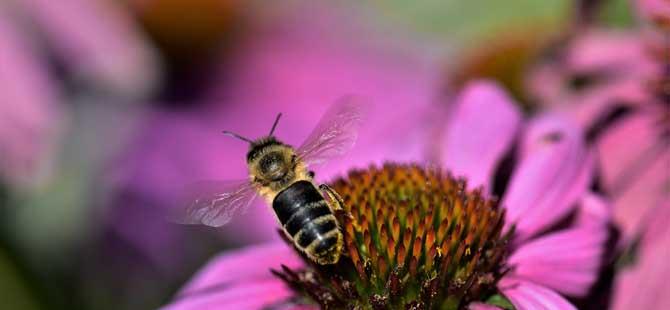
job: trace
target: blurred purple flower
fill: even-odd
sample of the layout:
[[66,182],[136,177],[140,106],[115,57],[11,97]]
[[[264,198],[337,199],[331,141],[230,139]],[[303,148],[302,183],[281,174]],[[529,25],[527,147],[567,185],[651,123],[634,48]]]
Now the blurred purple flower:
[[[494,84],[486,82],[474,82],[467,87],[456,102],[450,123],[445,131],[443,160],[448,168],[475,180],[474,186],[483,185],[492,190],[496,168],[518,140],[516,152],[517,164],[507,182],[501,204],[507,209],[506,222],[508,229],[512,223],[517,226],[511,253],[505,263],[512,268],[498,284],[498,288],[519,310],[534,309],[576,309],[563,296],[584,296],[595,280],[599,270],[605,242],[608,236],[609,207],[605,201],[588,192],[593,166],[591,157],[582,140],[581,130],[557,115],[543,115],[524,123],[519,112],[507,95]],[[251,247],[239,252],[226,254],[214,259],[183,288],[176,300],[164,309],[206,309],[242,307],[246,309],[256,309],[290,300],[291,291],[269,272],[269,268],[280,268],[282,263],[294,267],[302,264],[290,247],[279,243],[258,247]],[[577,214],[569,226],[547,232],[547,230],[570,214]],[[488,305],[474,304],[470,309],[497,309]]]
[[46,0],[20,0],[15,2],[16,9],[24,14],[37,28],[67,67],[81,81],[93,81],[96,86],[101,86],[121,95],[143,96],[155,87],[159,81],[160,69],[157,56],[143,35],[134,24],[130,13],[115,1],[101,0],[92,1],[86,0],[66,0],[57,2]]
[[[49,159],[54,151],[62,122],[66,121],[61,103],[67,94],[60,91],[62,77],[52,72],[49,52],[53,49],[59,57],[52,58],[62,61],[69,73],[80,75],[83,81],[93,80],[96,87],[107,88],[116,94],[129,95],[145,95],[158,81],[158,66],[155,55],[132,24],[126,12],[110,1],[92,1],[70,0],[63,1],[19,0],[4,2],[0,6],[0,78],[3,82],[0,86],[0,178],[14,185],[29,185],[48,172]],[[43,37],[47,42],[37,41]]]
[[[249,41],[238,43],[238,50],[220,71],[222,76],[214,89],[203,99],[206,103],[188,111],[155,111],[148,116],[133,143],[112,167],[117,194],[111,224],[116,231],[158,260],[167,259],[163,252],[175,253],[174,247],[184,227],[166,222],[163,215],[176,204],[179,189],[191,182],[201,179],[247,179],[245,156],[248,144],[221,134],[221,130],[230,130],[251,138],[267,134],[277,112],[285,113],[275,133],[278,138],[292,145],[299,145],[308,134],[330,104],[343,95],[354,93],[369,99],[368,118],[355,147],[346,156],[316,169],[317,180],[325,180],[354,166],[362,166],[385,160],[417,160],[421,158],[424,137],[421,128],[414,126],[432,115],[420,112],[432,109],[430,104],[438,89],[439,67],[416,49],[404,50],[390,42],[376,40],[362,32],[350,33],[333,12],[314,11],[304,12],[295,11],[291,16],[266,20],[249,35]],[[265,206],[258,205],[221,230],[224,237],[233,244],[271,240],[277,237],[275,219]],[[145,227],[156,233],[144,233]]]

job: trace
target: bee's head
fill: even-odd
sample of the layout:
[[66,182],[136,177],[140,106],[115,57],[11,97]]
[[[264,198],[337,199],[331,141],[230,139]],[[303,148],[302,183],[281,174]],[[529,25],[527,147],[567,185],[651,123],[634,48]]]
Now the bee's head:
[[264,179],[276,181],[281,179],[285,176],[288,171],[288,166],[283,157],[281,153],[277,152],[273,152],[264,156],[260,160],[258,165],[260,174]]
[[282,180],[289,172],[293,166],[293,152],[291,147],[273,139],[268,139],[265,144],[257,146],[251,149],[248,155],[247,160],[250,169],[256,177],[269,182]]
[[250,170],[254,176],[269,182],[280,180],[286,176],[292,168],[295,160],[295,153],[291,147],[277,140],[273,135],[275,129],[281,116],[280,112],[275,120],[268,136],[260,138],[254,141],[231,132],[224,131],[225,134],[232,136],[247,142],[250,144],[246,159]]

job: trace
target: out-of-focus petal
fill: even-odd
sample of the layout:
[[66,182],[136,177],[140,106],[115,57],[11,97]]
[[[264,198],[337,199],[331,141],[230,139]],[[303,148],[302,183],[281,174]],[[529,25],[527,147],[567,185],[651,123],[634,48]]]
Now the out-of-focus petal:
[[484,303],[472,303],[468,305],[468,309],[471,310],[495,310],[502,309],[496,306]]
[[617,182],[621,181],[622,174],[629,167],[634,167],[636,163],[644,160],[643,155],[646,151],[654,147],[657,143],[659,135],[658,128],[658,123],[652,115],[663,111],[650,111],[644,110],[623,119],[611,127],[599,140],[597,144],[597,148],[601,158],[600,167],[603,184],[606,190],[610,190]]
[[182,296],[172,303],[161,309],[168,310],[204,310],[227,309],[247,309],[252,310],[265,308],[276,303],[280,303],[291,296],[292,292],[285,285],[280,279],[260,279],[256,281],[245,283],[228,287],[213,288],[211,292],[203,292],[198,294]]
[[237,251],[227,252],[219,256],[212,259],[181,291],[180,295],[188,294],[214,286],[244,282],[253,281],[264,278],[276,278],[270,273],[270,269],[280,269],[282,264],[292,268],[298,268],[302,265],[302,261],[291,247],[282,242],[277,242],[258,245],[250,246]]
[[647,218],[645,222],[646,228],[643,233],[642,238],[643,246],[647,246],[651,247],[659,240],[664,240],[670,238],[670,221],[670,197],[666,197],[664,201],[660,203],[652,210],[647,214]]
[[[225,88],[215,90],[212,96],[226,98],[230,103],[223,112],[230,115],[226,124],[233,130],[255,137],[266,134],[271,121],[263,122],[256,121],[261,114],[252,112],[249,107],[271,114],[284,112],[284,119],[278,129],[278,137],[293,145],[299,145],[333,102],[345,94],[356,94],[368,102],[367,113],[354,148],[346,154],[343,160],[334,160],[315,171],[321,181],[353,167],[364,167],[373,162],[421,160],[425,137],[421,129],[428,126],[425,113],[437,94],[440,70],[434,58],[426,54],[420,42],[402,45],[402,39],[389,37],[381,41],[350,15],[358,13],[322,9],[316,5],[301,7],[277,20],[268,21],[251,41],[241,45],[242,54],[235,56],[235,67],[225,67]],[[342,25],[342,14],[346,14],[349,23]]]
[[511,274],[516,278],[532,281],[567,295],[576,296],[582,296],[586,294],[596,278],[601,264],[601,260],[607,235],[606,226],[592,226],[569,229],[550,234],[521,245],[510,257],[508,261],[512,269]]
[[611,203],[604,197],[595,193],[589,192],[582,196],[581,200],[580,200],[575,221],[575,226],[595,226],[595,227],[607,225],[611,221],[612,209]]
[[572,42],[566,56],[565,65],[575,72],[585,72],[583,73],[603,71],[615,74],[633,74],[638,77],[643,69],[651,69],[652,63],[647,61],[644,66],[640,66],[645,60],[644,46],[641,42],[639,36],[634,33],[628,32],[621,32],[598,30],[590,31],[579,36]]
[[[649,93],[640,81],[646,79],[657,71],[657,66],[644,51],[643,45],[638,34],[633,32],[594,30],[579,35],[565,49],[565,56],[554,62],[540,65],[529,74],[526,82],[530,91],[537,97],[539,104],[572,116],[583,128],[587,128],[617,105],[635,105],[649,100]],[[572,84],[578,79],[587,79],[587,85],[577,86]]]
[[280,301],[290,296],[291,292],[282,281],[270,273],[270,269],[280,269],[282,264],[292,268],[299,268],[302,264],[301,260],[290,247],[283,243],[271,243],[262,245],[252,246],[233,252],[223,254],[211,260],[180,292],[174,302],[165,308],[170,309],[258,309]]
[[73,67],[85,79],[91,78],[116,91],[132,95],[141,95],[155,87],[159,77],[159,68],[157,56],[131,20],[130,13],[123,10],[121,5],[114,1],[100,0],[65,0],[56,2],[47,0],[22,0],[17,2],[26,15],[34,18],[47,35],[46,37],[67,63]]
[[557,63],[551,62],[538,64],[529,71],[524,80],[524,84],[530,95],[536,98],[539,104],[548,105],[554,104],[557,100],[557,98],[565,98],[565,85],[564,81],[566,73],[564,68]]
[[599,120],[618,108],[634,107],[641,102],[645,102],[649,99],[649,94],[644,88],[640,87],[639,79],[631,79],[618,82],[606,84],[589,90],[583,93],[568,96],[555,103],[552,108],[561,113],[569,114],[581,125],[584,130],[588,130]]
[[612,306],[613,310],[636,309],[670,309],[670,280],[670,264],[667,263],[670,256],[670,216],[670,199],[663,204],[659,205],[648,221],[648,228],[642,240],[634,264],[621,271],[615,280]]
[[670,21],[670,3],[666,0],[636,0],[635,3],[636,8],[641,16],[646,19],[652,21],[660,20],[662,19],[667,22]]
[[521,119],[520,111],[509,96],[496,83],[485,81],[476,81],[468,84],[458,98],[452,115],[450,124],[447,128],[443,150],[443,163],[455,176],[466,176],[470,188],[481,186],[489,189],[491,185],[493,172],[504,153],[509,150],[510,146],[516,135]]
[[670,193],[667,188],[670,177],[667,172],[670,159],[670,147],[660,139],[659,124],[652,111],[643,111],[623,120],[608,131],[599,141],[597,145],[600,159],[600,169],[604,187],[613,197],[614,211],[613,215],[615,223],[622,229],[622,241],[627,242],[634,236],[640,233],[643,219],[661,201],[670,197]]
[[507,297],[517,310],[576,310],[576,307],[570,303],[554,291],[543,286],[527,281],[508,277],[502,279],[498,284],[499,290]]
[[530,237],[568,214],[573,208],[590,183],[592,174],[592,158],[586,148],[582,139],[581,132],[576,126],[563,118],[553,115],[544,115],[532,121],[522,142],[520,153],[520,162],[512,176],[503,200],[501,204],[507,208],[506,221],[507,229],[515,224],[519,242]]
[[58,94],[49,75],[45,70],[36,51],[10,23],[12,19],[0,10],[0,82],[0,140],[0,177],[6,178],[13,183],[24,183],[33,181],[36,174],[50,153],[52,141],[56,134]]

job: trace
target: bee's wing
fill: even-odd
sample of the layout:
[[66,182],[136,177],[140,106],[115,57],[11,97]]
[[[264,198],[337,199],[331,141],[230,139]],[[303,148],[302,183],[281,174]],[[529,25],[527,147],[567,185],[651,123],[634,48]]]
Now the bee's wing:
[[363,114],[363,103],[360,98],[352,96],[347,96],[336,101],[326,112],[310,135],[297,150],[297,156],[307,164],[318,164],[336,156],[341,155],[349,150],[353,145],[357,137],[358,130]]
[[183,193],[182,207],[170,218],[175,222],[183,224],[204,224],[210,226],[217,227],[225,225],[234,217],[239,214],[244,212],[251,204],[257,195],[257,191],[249,180],[238,180],[234,181],[202,181],[189,185]]

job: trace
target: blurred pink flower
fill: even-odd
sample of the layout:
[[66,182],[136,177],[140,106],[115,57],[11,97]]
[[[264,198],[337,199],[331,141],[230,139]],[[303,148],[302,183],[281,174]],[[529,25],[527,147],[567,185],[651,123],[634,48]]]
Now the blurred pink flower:
[[547,109],[567,114],[579,122],[598,151],[600,180],[604,191],[613,198],[615,223],[623,230],[622,245],[641,233],[643,225],[641,221],[661,201],[670,197],[670,192],[666,189],[670,176],[662,171],[663,164],[670,161],[670,105],[662,103],[663,95],[659,86],[664,78],[663,66],[656,57],[657,42],[649,42],[647,37],[637,32],[610,32],[593,30],[577,36],[566,48],[560,60],[542,65],[529,76],[529,86]]
[[[424,137],[421,128],[428,125],[424,111],[432,109],[430,104],[438,89],[439,66],[416,49],[406,50],[390,42],[376,40],[361,31],[355,34],[347,32],[348,26],[341,24],[334,12],[311,11],[293,13],[278,19],[263,20],[268,24],[258,26],[246,42],[241,42],[236,53],[220,69],[221,79],[204,99],[205,103],[191,110],[167,111],[154,111],[146,119],[135,140],[112,166],[117,195],[113,203],[112,227],[122,236],[146,250],[158,260],[166,259],[165,252],[174,253],[178,234],[188,228],[167,222],[163,215],[176,204],[179,191],[186,184],[201,179],[246,179],[247,175],[245,160],[248,144],[222,135],[221,130],[229,130],[251,138],[266,135],[277,113],[284,113],[276,131],[278,139],[298,146],[307,136],[329,105],[342,95],[355,93],[369,100],[367,123],[359,135],[358,143],[345,157],[316,168],[317,180],[324,181],[349,168],[389,159],[400,160],[421,160]],[[225,239],[233,245],[277,239],[275,220],[265,206],[259,205],[220,230]],[[156,233],[145,233],[145,227]]]
[[[652,244],[650,235],[665,241],[670,232],[657,227],[663,218],[667,225],[667,203],[670,199],[670,109],[667,85],[670,78],[666,61],[661,55],[667,55],[668,47],[664,37],[648,33],[644,27],[626,32],[594,30],[576,36],[566,47],[557,61],[543,64],[529,77],[529,86],[543,103],[547,103],[546,109],[562,111],[577,120],[588,133],[588,139],[596,148],[598,155],[599,184],[612,200],[614,223],[621,233],[616,253],[629,250],[635,258],[630,266],[625,266],[616,277],[612,303],[614,309],[627,309],[664,308],[665,296],[668,291],[666,269],[659,260],[670,247],[666,241]],[[642,19],[662,17],[667,21],[668,1],[636,1]]]
[[44,68],[44,64],[39,59],[37,50],[24,38],[12,23],[10,17],[0,10],[0,81],[0,148],[0,179],[16,185],[29,183],[39,172],[50,152],[52,140],[55,133],[58,116],[56,105],[59,99],[59,94],[55,88],[54,82]]
[[[520,113],[505,93],[494,84],[487,82],[475,82],[468,85],[456,102],[453,114],[441,145],[445,146],[444,161],[446,167],[461,174],[495,192],[495,182],[504,182],[502,205],[507,209],[506,218],[507,227],[515,223],[516,229],[511,254],[505,262],[511,269],[496,286],[519,310],[534,309],[576,309],[563,296],[584,296],[595,280],[599,270],[605,242],[608,236],[609,207],[605,201],[588,192],[593,166],[591,157],[582,140],[581,131],[567,120],[554,115],[543,115],[523,123]],[[268,269],[279,269],[282,263],[293,268],[302,264],[291,248],[280,243],[256,246],[215,258],[183,288],[174,302],[164,309],[202,309],[233,308],[258,309],[291,301],[292,293],[281,280],[272,276]],[[510,176],[501,178],[495,172],[506,154],[514,149],[516,164]],[[569,226],[546,232],[551,227],[571,214],[577,214]],[[488,305],[474,304],[470,309],[496,309]]]
[[657,66],[647,55],[639,34],[631,31],[627,32],[601,29],[590,29],[578,35],[561,50],[557,59],[539,64],[527,75],[526,82],[528,89],[537,98],[537,103],[548,108],[569,114],[587,130],[601,116],[609,112],[617,106],[635,106],[650,99],[650,94],[644,88],[643,81],[657,72]]
[[666,0],[636,0],[635,3],[636,8],[641,17],[645,19],[651,21],[664,19],[667,24],[670,19],[670,2]]

